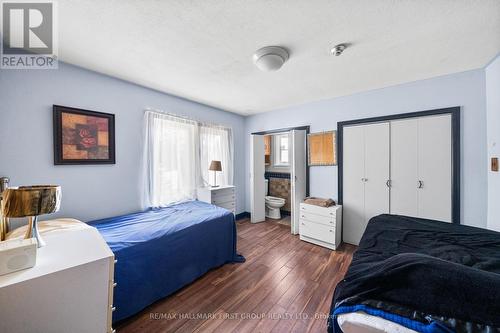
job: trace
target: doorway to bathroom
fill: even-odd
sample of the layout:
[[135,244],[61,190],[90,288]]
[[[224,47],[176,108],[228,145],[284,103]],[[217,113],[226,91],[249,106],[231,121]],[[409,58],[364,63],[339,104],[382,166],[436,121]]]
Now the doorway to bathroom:
[[251,222],[256,223],[268,220],[275,220],[279,223],[285,224],[289,223],[292,234],[299,234],[299,206],[308,194],[309,190],[306,137],[309,132],[309,126],[298,127],[251,133],[250,189],[251,195]]

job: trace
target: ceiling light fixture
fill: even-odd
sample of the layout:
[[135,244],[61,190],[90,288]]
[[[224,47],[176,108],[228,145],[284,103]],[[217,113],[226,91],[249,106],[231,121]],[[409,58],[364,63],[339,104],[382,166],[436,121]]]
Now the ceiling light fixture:
[[289,54],[287,50],[281,47],[275,46],[267,46],[258,50],[254,53],[253,58],[255,64],[260,70],[265,71],[275,71],[281,68],[288,59],[289,58]]
[[339,44],[337,45],[336,45],[330,50],[331,54],[336,56],[340,56],[346,48],[348,46],[345,44]]

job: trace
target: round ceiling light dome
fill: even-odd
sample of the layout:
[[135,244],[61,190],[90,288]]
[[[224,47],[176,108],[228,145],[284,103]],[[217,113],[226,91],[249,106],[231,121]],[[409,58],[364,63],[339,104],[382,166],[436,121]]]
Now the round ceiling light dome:
[[255,64],[260,70],[265,71],[275,71],[281,68],[288,59],[289,58],[289,54],[287,50],[281,47],[275,46],[266,46],[256,51],[253,58]]

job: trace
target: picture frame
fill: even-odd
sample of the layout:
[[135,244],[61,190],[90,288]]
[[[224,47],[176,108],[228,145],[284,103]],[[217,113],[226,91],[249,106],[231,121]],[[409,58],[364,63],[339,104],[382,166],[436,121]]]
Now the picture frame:
[[115,115],[106,113],[58,105],[53,105],[53,137],[54,165],[79,165],[102,164],[115,164]]
[[332,166],[337,165],[336,131],[326,131],[324,132],[314,133],[308,134],[307,142],[308,148],[308,166]]

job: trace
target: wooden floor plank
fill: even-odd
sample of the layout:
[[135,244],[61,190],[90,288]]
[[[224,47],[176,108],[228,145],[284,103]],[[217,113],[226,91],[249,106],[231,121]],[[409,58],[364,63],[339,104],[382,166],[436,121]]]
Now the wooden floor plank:
[[[189,285],[148,307],[138,314],[120,323],[117,327],[118,333],[137,332],[326,332],[326,320],[335,286],[343,278],[355,250],[354,246],[344,245],[336,252],[299,240],[298,236],[290,234],[290,227],[272,220],[256,224],[251,224],[248,218],[237,222],[238,236],[238,251],[247,258],[246,262],[239,264],[227,264],[211,271]],[[151,314],[163,314],[160,319],[152,318]]]

